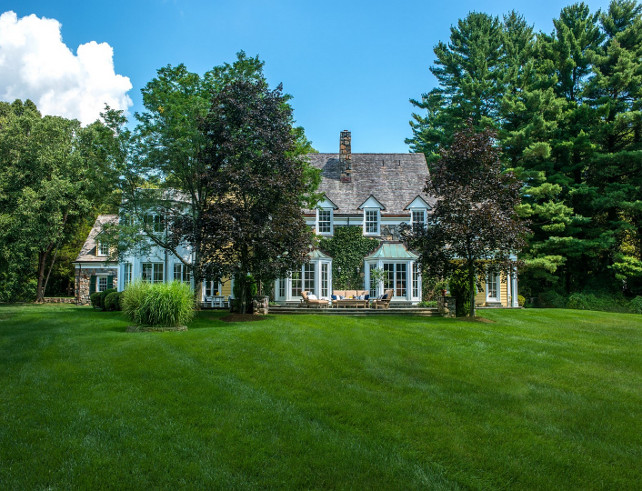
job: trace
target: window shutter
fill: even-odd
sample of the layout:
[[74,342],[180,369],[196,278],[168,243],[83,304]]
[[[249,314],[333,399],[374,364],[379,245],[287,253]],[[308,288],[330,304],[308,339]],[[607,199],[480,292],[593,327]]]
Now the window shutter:
[[114,276],[113,275],[109,275],[111,276],[108,276],[107,287],[107,289],[112,289],[113,287],[114,280]]
[[91,294],[95,292],[96,292],[96,276],[94,275],[93,274],[90,278],[90,284],[89,293]]

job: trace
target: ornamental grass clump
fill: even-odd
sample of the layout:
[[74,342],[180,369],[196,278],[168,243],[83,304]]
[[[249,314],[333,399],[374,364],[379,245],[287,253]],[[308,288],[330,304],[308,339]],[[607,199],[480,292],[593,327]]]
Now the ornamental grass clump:
[[129,285],[122,296],[122,309],[129,318],[138,325],[160,327],[176,327],[185,325],[193,318],[194,295],[189,285],[181,282],[162,283],[152,284],[139,282]]

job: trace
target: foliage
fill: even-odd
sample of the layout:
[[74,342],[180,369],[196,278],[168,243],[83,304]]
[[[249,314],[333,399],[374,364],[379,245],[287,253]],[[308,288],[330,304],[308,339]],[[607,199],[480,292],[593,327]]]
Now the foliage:
[[564,308],[566,305],[566,299],[563,295],[558,292],[554,290],[548,290],[540,293],[537,297],[537,306],[543,308]]
[[124,290],[121,303],[123,310],[130,320],[139,325],[173,327],[185,325],[193,318],[194,294],[189,285],[178,281],[167,283],[153,283],[137,282],[130,285]]
[[[85,217],[95,206],[108,200],[113,187],[114,169],[112,158],[113,128],[106,123],[96,122],[82,128],[78,121],[55,116],[42,116],[32,102],[16,100],[12,103],[0,102],[0,213],[0,282],[3,286],[3,297],[10,301],[25,297],[31,291],[30,282],[36,280],[36,300],[43,300],[47,283],[61,247],[72,237]],[[114,113],[108,109],[107,114]]]
[[637,296],[632,300],[631,301],[631,311],[634,313],[638,314],[642,314],[642,296]]
[[[215,276],[221,268],[202,258],[204,246],[202,232],[204,227],[203,212],[217,197],[212,193],[211,181],[217,170],[212,168],[209,137],[205,128],[213,104],[212,97],[218,97],[234,83],[266,84],[263,69],[264,62],[257,57],[249,57],[241,50],[234,63],[214,67],[201,76],[188,71],[184,64],[162,67],[142,91],[145,111],[137,116],[138,124],[133,135],[124,135],[123,142],[128,154],[127,165],[122,174],[121,187],[126,198],[123,202],[122,215],[128,218],[110,233],[122,252],[155,246],[161,247],[186,264],[188,260],[176,249],[179,245],[188,243],[191,250],[190,265],[197,291],[204,276]],[[319,171],[302,162],[304,181],[298,189],[303,195],[303,199],[314,199],[313,192],[320,179]],[[313,150],[302,128],[290,124],[288,128],[294,153],[307,153]],[[150,212],[162,215],[165,226],[160,231],[145,223],[144,216]],[[283,111],[290,111],[289,96],[283,95],[280,101]]]
[[333,285],[335,289],[361,289],[364,285],[364,281],[361,275],[364,271],[364,257],[375,251],[379,244],[378,240],[364,236],[361,227],[355,226],[335,226],[333,237],[322,237],[319,242],[319,248],[324,251],[333,258],[332,267],[332,273]]
[[451,296],[455,297],[456,301],[456,315],[459,317],[469,315],[471,309],[470,302],[474,298],[476,291],[473,284],[473,289],[471,292],[468,277],[468,271],[462,268],[460,269],[456,269],[451,273],[449,281],[449,288]]
[[518,295],[518,304],[520,307],[524,307],[526,302],[526,300],[524,296],[520,295]]
[[90,299],[92,306],[93,307],[97,309],[101,309],[103,305],[102,302],[102,297],[101,292],[93,292],[95,293],[90,294]]
[[[240,299],[244,297],[251,300],[256,294],[257,296],[258,289],[256,280],[250,275],[240,276],[242,275],[235,275],[234,280],[233,289],[234,299],[232,299],[231,308],[232,312],[241,312],[241,303]],[[250,311],[249,305],[247,306],[246,311]]]
[[623,289],[629,297],[642,292],[642,99],[642,6],[634,0],[612,0],[604,11],[592,12],[586,4],[578,3],[564,7],[553,21],[554,29],[550,34],[536,33],[523,17],[512,11],[500,20],[474,11],[452,27],[448,43],[439,43],[434,50],[437,59],[431,69],[440,85],[412,102],[421,112],[412,116],[413,137],[408,140],[413,151],[424,152],[432,168],[443,149],[451,145],[453,133],[470,119],[475,129],[495,128],[504,168],[513,170],[524,183],[518,214],[531,222],[528,245],[520,255],[525,267],[520,276],[521,290],[534,295],[545,290],[557,289],[568,294],[590,288],[608,288],[612,293]]
[[120,311],[121,309],[120,303],[122,292],[113,291],[104,297],[104,310],[111,311]]
[[[314,236],[300,212],[307,201],[306,161],[298,146],[292,127],[292,112],[280,86],[273,90],[262,80],[233,80],[212,96],[210,109],[200,128],[205,136],[205,145],[200,157],[206,168],[205,174],[211,198],[202,209],[201,226],[197,234],[189,235],[191,243],[197,236],[208,246],[202,253],[204,266],[216,276],[245,278],[250,274],[261,284],[267,283],[295,269],[308,259],[307,253],[313,244]],[[243,287],[238,298],[241,313],[245,312],[249,302],[248,289]]]
[[499,159],[500,151],[494,144],[495,134],[491,131],[476,132],[471,126],[454,135],[451,147],[442,151],[439,160],[435,161],[424,190],[427,194],[435,197],[436,203],[428,217],[426,229],[403,228],[402,234],[409,248],[419,252],[422,270],[430,276],[447,277],[452,269],[463,269],[468,273],[469,315],[475,317],[474,292],[476,278],[485,271],[506,270],[516,267],[510,256],[520,250],[523,245],[527,227],[516,215],[515,208],[519,205],[521,182],[510,172],[502,172]]
[[106,309],[106,298],[109,294],[117,292],[117,289],[113,288],[110,288],[100,292],[100,304],[101,308]]

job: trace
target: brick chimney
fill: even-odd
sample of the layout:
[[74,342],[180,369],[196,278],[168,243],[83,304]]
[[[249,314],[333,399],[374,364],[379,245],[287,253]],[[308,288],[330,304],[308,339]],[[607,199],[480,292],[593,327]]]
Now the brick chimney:
[[339,158],[341,169],[341,173],[340,182],[351,182],[352,167],[351,164],[351,134],[349,130],[345,130],[340,133],[340,149]]

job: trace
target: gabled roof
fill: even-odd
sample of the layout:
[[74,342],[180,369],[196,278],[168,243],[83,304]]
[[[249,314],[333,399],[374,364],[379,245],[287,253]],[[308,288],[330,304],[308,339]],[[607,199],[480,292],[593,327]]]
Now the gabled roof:
[[384,205],[372,195],[370,195],[365,201],[358,206],[358,209],[371,208],[381,208],[379,209],[384,210],[386,209]]
[[98,216],[78,256],[74,262],[98,262],[102,263],[111,262],[115,263],[117,261],[109,261],[109,257],[103,256],[97,256],[96,251],[97,242],[96,238],[105,224],[109,223],[118,224],[118,215],[112,214],[114,215],[103,214]]
[[312,166],[321,169],[322,177],[319,190],[338,207],[337,213],[362,214],[358,207],[373,195],[385,209],[385,214],[408,214],[403,209],[419,195],[432,207],[434,200],[423,192],[428,174],[428,169],[424,155],[420,153],[412,154],[370,154],[352,153],[351,157],[352,167],[351,182],[341,182],[341,167],[338,154],[311,154],[307,156]]

